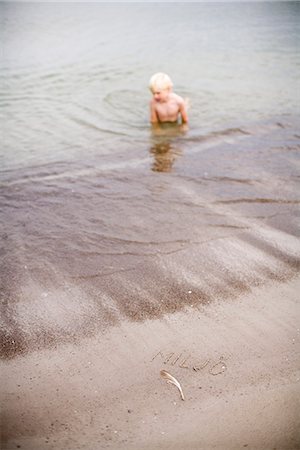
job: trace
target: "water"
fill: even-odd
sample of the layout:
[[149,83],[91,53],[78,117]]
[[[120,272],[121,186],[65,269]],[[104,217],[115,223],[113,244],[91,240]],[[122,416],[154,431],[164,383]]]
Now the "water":
[[[257,227],[282,233],[290,251],[298,234],[299,128],[299,2],[266,3],[202,3],[109,4],[1,3],[1,67],[0,110],[3,133],[1,156],[2,272],[3,353],[13,355],[38,341],[40,345],[99,328],[103,322],[112,324],[121,317],[144,319],[172,310],[168,301],[161,301],[160,287],[168,285],[163,294],[168,298],[192,285],[199,298],[208,298],[201,286],[202,263],[207,264],[207,272],[221,266],[212,250],[202,251],[204,244],[240,235]],[[148,122],[148,79],[156,71],[165,71],[172,77],[176,92],[190,100],[190,129],[185,133],[171,127],[153,135]],[[244,288],[252,283],[248,264],[243,273]],[[179,308],[188,301],[182,293]]]

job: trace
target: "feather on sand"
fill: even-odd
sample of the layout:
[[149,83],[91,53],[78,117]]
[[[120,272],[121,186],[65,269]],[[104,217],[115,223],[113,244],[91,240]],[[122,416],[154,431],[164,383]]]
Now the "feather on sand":
[[180,384],[178,381],[178,380],[165,370],[161,370],[160,373],[161,377],[168,381],[167,382],[176,386],[180,392],[181,398],[183,400],[185,400],[183,392]]

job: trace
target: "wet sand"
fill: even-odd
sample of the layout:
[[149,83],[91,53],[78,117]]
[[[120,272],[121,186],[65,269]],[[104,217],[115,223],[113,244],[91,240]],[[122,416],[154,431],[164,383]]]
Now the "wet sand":
[[[262,286],[255,287],[249,292],[224,300],[220,294],[214,302],[187,306],[184,311],[164,315],[160,318],[138,322],[124,321],[76,344],[69,343],[50,349],[41,349],[2,363],[2,449],[22,448],[28,450],[61,449],[126,449],[130,450],[171,449],[291,449],[300,448],[299,359],[299,296],[300,280],[295,276],[283,282],[270,280]],[[167,370],[180,381],[186,401],[180,399],[179,391],[160,377],[160,369]]]

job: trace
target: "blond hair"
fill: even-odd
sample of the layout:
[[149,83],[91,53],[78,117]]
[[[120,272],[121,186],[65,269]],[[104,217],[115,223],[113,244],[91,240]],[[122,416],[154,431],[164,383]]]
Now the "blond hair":
[[160,72],[155,74],[150,78],[149,85],[150,90],[153,92],[156,90],[162,90],[174,87],[171,78],[165,73]]

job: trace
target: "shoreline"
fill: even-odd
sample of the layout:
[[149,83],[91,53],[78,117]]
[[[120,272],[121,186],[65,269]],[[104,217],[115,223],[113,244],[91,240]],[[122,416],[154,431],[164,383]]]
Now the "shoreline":
[[[284,283],[271,282],[233,299],[195,307],[157,319],[137,323],[124,321],[117,326],[75,345],[69,344],[59,346],[54,350],[42,350],[2,363],[3,388],[2,449],[22,448],[26,450],[67,449],[122,449],[126,450],[175,449],[231,449],[247,447],[253,449],[300,449],[299,417],[300,407],[297,397],[300,383],[299,356],[300,328],[298,324],[300,278],[294,278]],[[175,386],[167,384],[159,375],[161,369],[165,369],[180,381],[186,400],[182,401]]]

